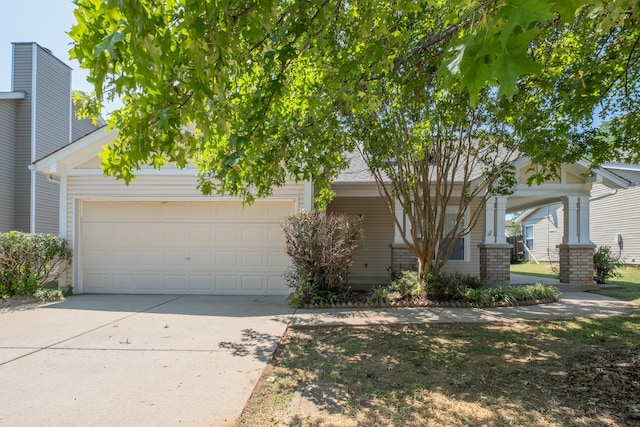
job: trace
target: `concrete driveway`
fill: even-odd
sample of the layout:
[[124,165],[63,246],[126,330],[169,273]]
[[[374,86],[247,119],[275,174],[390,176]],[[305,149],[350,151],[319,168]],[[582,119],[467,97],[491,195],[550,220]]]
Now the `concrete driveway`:
[[241,412],[256,382],[290,321],[293,310],[287,306],[283,297],[249,297],[138,295],[79,295],[62,302],[29,309],[9,309],[0,314],[0,409],[0,425],[13,426],[159,426],[176,425],[219,426],[232,425]]

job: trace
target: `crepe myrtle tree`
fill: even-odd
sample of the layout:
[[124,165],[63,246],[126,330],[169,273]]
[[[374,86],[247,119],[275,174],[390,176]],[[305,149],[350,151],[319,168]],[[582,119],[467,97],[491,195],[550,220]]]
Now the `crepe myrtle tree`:
[[[635,0],[534,0],[438,0],[349,2],[338,0],[267,0],[263,1],[165,0],[74,0],[76,21],[69,33],[73,41],[70,53],[89,73],[88,80],[95,85],[95,93],[76,97],[85,115],[97,115],[103,102],[120,98],[123,106],[108,119],[109,126],[119,129],[119,137],[102,155],[104,173],[129,181],[143,163],[159,168],[171,161],[181,168],[192,162],[200,169],[199,186],[203,192],[227,192],[249,199],[266,195],[289,179],[314,181],[321,201],[330,198],[330,182],[345,165],[344,153],[355,148],[352,140],[345,137],[340,116],[363,107],[375,112],[379,101],[362,84],[390,79],[411,64],[436,57],[428,71],[439,76],[438,85],[444,91],[454,86],[467,93],[469,107],[474,108],[488,88],[494,88],[506,111],[513,111],[510,125],[520,138],[519,149],[543,166],[540,181],[555,173],[558,164],[586,155],[598,163],[621,155],[634,159],[640,151],[637,137],[638,45],[638,15],[640,3]],[[608,132],[600,133],[591,121],[597,111],[614,112]]]
[[[398,74],[395,83],[387,79],[384,84],[378,83],[380,106],[375,112],[364,110],[352,114],[345,118],[345,127],[350,130],[359,152],[373,175],[382,196],[386,199],[404,243],[414,251],[421,273],[438,272],[450,259],[456,243],[472,230],[484,213],[484,208],[489,196],[510,194],[515,184],[515,173],[512,162],[517,155],[515,140],[499,114],[495,94],[483,94],[472,108],[469,103],[468,92],[453,87],[449,90],[441,90],[435,82],[421,77],[421,68]],[[404,215],[400,218],[393,212],[396,204],[401,205]]]

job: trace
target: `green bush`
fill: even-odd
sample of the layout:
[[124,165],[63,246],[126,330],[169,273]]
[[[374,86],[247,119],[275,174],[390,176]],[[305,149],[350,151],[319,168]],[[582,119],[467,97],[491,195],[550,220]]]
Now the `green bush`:
[[477,277],[456,273],[439,273],[437,274],[429,274],[425,276],[427,297],[430,299],[438,301],[445,301],[458,299],[461,291],[468,289],[478,289],[483,285],[481,280]]
[[32,296],[41,288],[56,281],[63,270],[71,259],[71,251],[65,240],[56,235],[50,234],[32,234],[13,231],[6,233],[0,233],[0,297],[7,298],[15,295]]
[[426,289],[424,278],[416,271],[408,270],[404,270],[397,279],[392,282],[388,287],[388,292],[399,294],[399,299],[411,299],[424,294]]
[[612,252],[610,247],[606,246],[602,246],[597,249],[593,256],[594,270],[594,278],[597,284],[605,284],[608,279],[621,276],[616,270],[617,270],[625,265],[620,259],[620,255],[615,256]]
[[290,304],[296,307],[301,307],[307,304],[329,305],[348,292],[348,273],[353,261],[354,252],[359,248],[363,237],[362,217],[351,216],[343,214],[328,214],[324,212],[301,212],[288,216],[284,225],[287,253],[292,259],[292,264],[285,275],[286,284],[294,290],[289,299]]
[[519,286],[501,286],[483,289],[467,289],[459,292],[459,298],[478,306],[484,305],[488,303],[505,303],[511,305],[516,305],[520,302],[526,301],[547,299],[556,301],[560,299],[561,293],[556,287],[540,284]]

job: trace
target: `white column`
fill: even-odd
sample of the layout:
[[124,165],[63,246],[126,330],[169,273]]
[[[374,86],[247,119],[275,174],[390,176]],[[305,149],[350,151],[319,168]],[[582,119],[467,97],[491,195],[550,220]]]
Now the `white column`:
[[485,223],[484,228],[485,232],[484,235],[483,243],[487,244],[496,243],[496,231],[495,227],[496,223],[496,197],[490,197],[487,201],[485,207]]
[[495,243],[500,244],[506,244],[505,225],[506,206],[507,198],[503,196],[498,196],[500,197],[496,197],[495,222]]
[[589,205],[590,201],[590,196],[578,196],[578,243],[583,244],[591,244],[589,231],[590,213]]
[[[394,214],[396,218],[400,224],[404,224],[404,211],[400,203],[394,200]],[[401,231],[397,224],[394,223],[394,239],[393,244],[404,244],[404,241],[402,237]]]
[[579,244],[578,231],[579,222],[578,219],[578,196],[568,196],[563,198],[564,222],[563,244]]

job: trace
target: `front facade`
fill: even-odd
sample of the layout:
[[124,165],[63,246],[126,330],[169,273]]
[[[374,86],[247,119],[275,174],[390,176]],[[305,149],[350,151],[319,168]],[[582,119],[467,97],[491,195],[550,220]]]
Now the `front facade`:
[[[615,255],[620,255],[623,262],[631,264],[640,264],[640,214],[636,208],[640,203],[640,166],[616,163],[603,165],[603,168],[629,181],[629,188],[611,188],[600,183],[594,184],[590,194],[590,218],[589,227],[591,240],[595,246],[609,246]],[[529,260],[558,262],[558,247],[562,242],[564,224],[563,223],[564,209],[562,203],[554,203],[524,212],[519,219],[522,225],[524,242],[527,247],[525,257]]]
[[36,160],[45,156],[96,128],[87,120],[76,120],[73,114],[71,100],[71,69],[44,48],[35,43],[14,43],[11,76],[11,92],[0,93],[0,232],[15,230],[27,232],[57,233],[59,228],[58,201],[58,185],[45,175],[37,173],[29,167]]
[[101,147],[114,139],[116,134],[101,128],[36,163],[37,170],[56,177],[59,186],[61,217],[60,234],[70,242],[74,251],[73,267],[66,281],[78,293],[266,295],[284,295],[290,292],[284,281],[283,274],[289,263],[284,247],[282,223],[286,216],[301,209],[311,209],[311,186],[307,183],[290,183],[276,190],[272,197],[256,201],[247,207],[237,198],[204,196],[197,190],[196,170],[165,167],[160,171],[150,168],[139,171],[138,176],[127,187],[122,181],[104,177],[97,154],[102,151]]
[[[282,224],[286,216],[301,209],[313,209],[313,188],[309,182],[289,182],[269,197],[246,207],[240,199],[221,196],[203,196],[196,188],[196,169],[179,169],[169,166],[162,169],[143,168],[129,185],[103,174],[98,156],[104,146],[112,143],[118,134],[103,128],[89,134],[36,162],[33,168],[56,183],[60,210],[59,234],[71,243],[74,253],[74,262],[66,281],[77,293],[122,293],[268,295],[289,294],[284,277],[289,260],[285,250]],[[487,284],[505,284],[509,282],[510,247],[505,238],[505,214],[559,201],[564,205],[562,241],[560,245],[561,282],[583,286],[593,285],[591,267],[593,247],[589,232],[590,194],[594,183],[598,182],[610,189],[623,189],[629,181],[606,171],[597,171],[593,178],[584,178],[587,166],[579,163],[563,166],[559,180],[529,187],[527,180],[531,164],[525,157],[515,161],[518,183],[512,195],[489,198],[484,207],[479,200],[471,203],[470,210],[483,209],[473,230],[460,241],[445,269],[481,277]],[[415,257],[404,243],[393,218],[404,221],[404,213],[396,206],[390,209],[362,164],[352,159],[351,168],[340,176],[334,186],[336,197],[328,208],[328,212],[344,212],[364,217],[364,242],[355,259],[350,278],[354,287],[367,287],[390,282],[390,273],[415,266]]]

